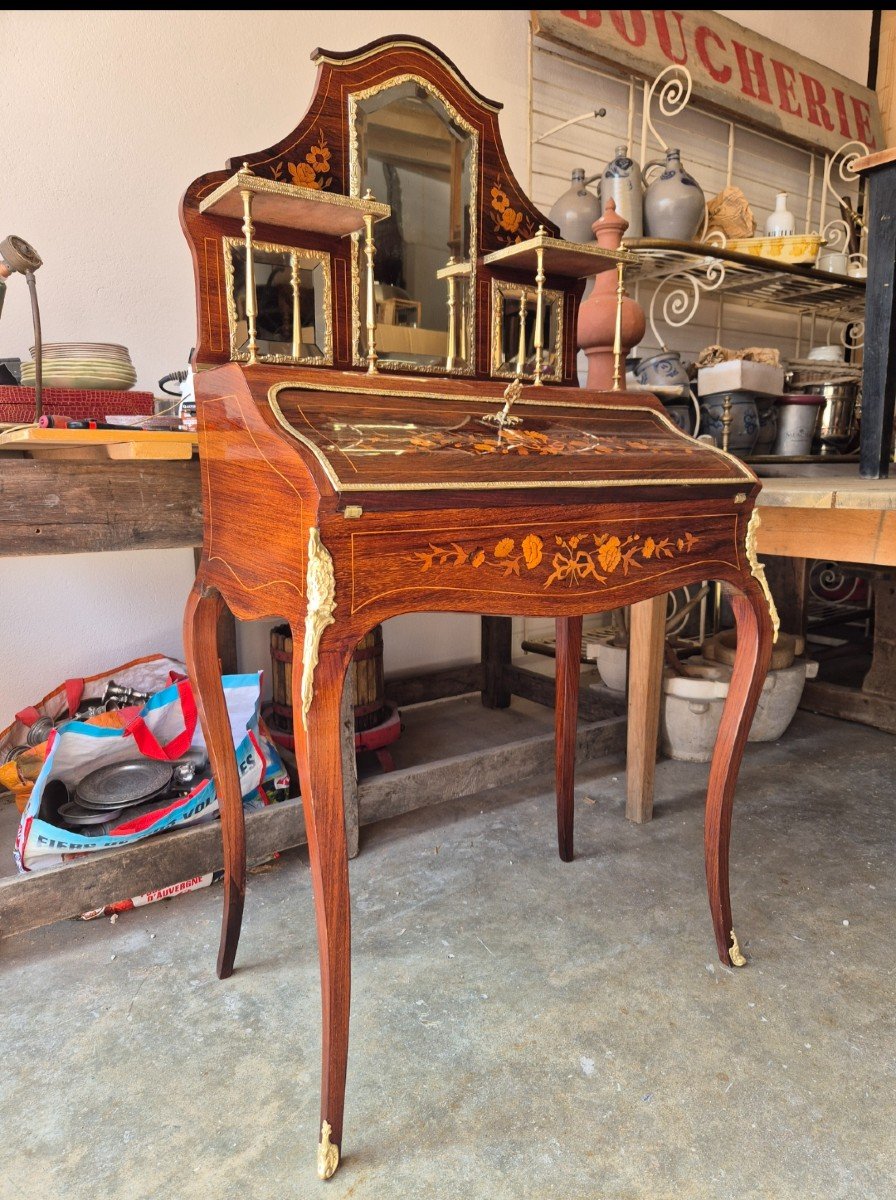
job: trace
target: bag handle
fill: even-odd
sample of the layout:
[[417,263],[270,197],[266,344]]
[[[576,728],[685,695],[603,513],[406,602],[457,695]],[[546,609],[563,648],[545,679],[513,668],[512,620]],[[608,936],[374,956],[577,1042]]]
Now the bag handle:
[[162,746],[148,727],[143,716],[138,716],[125,728],[124,733],[132,736],[141,753],[150,758],[164,760],[171,760],[182,756],[192,744],[198,720],[196,701],[189,680],[182,680],[176,684],[184,722],[184,729],[169,741],[166,746]]

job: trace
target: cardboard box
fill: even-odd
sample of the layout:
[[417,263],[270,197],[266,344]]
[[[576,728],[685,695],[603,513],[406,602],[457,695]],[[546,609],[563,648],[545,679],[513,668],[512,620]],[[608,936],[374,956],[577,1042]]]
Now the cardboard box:
[[780,395],[784,392],[784,367],[742,360],[733,360],[698,369],[698,396],[702,397],[722,392],[739,391],[746,391],[765,396]]

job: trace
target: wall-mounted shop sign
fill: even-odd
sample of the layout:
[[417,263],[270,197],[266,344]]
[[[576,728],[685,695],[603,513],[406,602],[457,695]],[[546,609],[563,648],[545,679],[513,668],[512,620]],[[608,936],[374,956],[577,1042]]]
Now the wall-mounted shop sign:
[[[541,10],[532,12],[535,33],[590,54],[629,73],[651,79],[671,64],[686,65],[692,76],[695,94],[717,109],[747,123],[814,147],[836,150],[846,141],[859,140],[873,150],[885,144],[875,92],[710,10]],[[824,20],[823,11],[804,14],[806,20]]]

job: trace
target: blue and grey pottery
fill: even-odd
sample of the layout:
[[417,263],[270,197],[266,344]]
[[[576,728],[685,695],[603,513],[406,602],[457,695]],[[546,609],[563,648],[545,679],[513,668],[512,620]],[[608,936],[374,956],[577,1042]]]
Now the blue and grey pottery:
[[759,433],[753,450],[754,454],[767,455],[773,453],[773,448],[777,437],[778,427],[778,420],[777,397],[757,396],[756,400],[759,424]]
[[675,426],[688,435],[694,435],[695,414],[692,405],[686,403],[678,404],[670,404],[664,403],[665,412]]
[[616,146],[615,157],[605,168],[600,183],[601,209],[605,209],[608,199],[614,199],[616,212],[628,222],[628,227],[623,236],[627,239],[643,237],[643,188],[639,164],[628,156],[626,145]]
[[565,239],[580,243],[595,241],[592,225],[599,219],[603,211],[597,196],[588,190],[585,184],[585,172],[583,168],[577,168],[572,170],[571,187],[560,196],[551,209],[549,214],[550,218],[559,228],[561,236]]
[[731,420],[727,450],[740,455],[753,453],[759,434],[759,418],[754,392],[734,391],[726,393],[715,393],[701,398],[701,433],[710,435],[717,447],[723,448],[724,424],[723,417],[725,400],[731,398]]
[[649,168],[656,166],[663,168],[647,187],[643,202],[645,232],[648,237],[689,242],[695,239],[703,225],[705,213],[705,200],[703,192],[696,180],[682,167],[679,149],[668,149],[664,160],[655,160],[644,167],[645,177]]
[[689,382],[687,372],[677,352],[665,350],[653,356],[639,361],[635,374],[638,383],[648,388],[655,385],[672,386],[686,386]]

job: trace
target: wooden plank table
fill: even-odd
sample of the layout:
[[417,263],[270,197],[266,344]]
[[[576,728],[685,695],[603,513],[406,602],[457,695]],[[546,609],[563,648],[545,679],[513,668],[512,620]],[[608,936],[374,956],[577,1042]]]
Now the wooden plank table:
[[[757,543],[758,553],[800,560],[819,559],[896,568],[896,479],[860,479],[855,467],[809,463],[796,474],[794,466],[762,466],[763,486],[757,501],[761,517]],[[643,613],[632,612],[632,644],[629,686],[628,773],[628,817],[639,822],[651,820],[653,801],[653,775],[660,710],[665,608],[661,604],[648,611],[645,604]],[[850,719],[896,733],[896,695],[865,689],[885,686],[884,677],[893,673],[872,669],[862,690],[819,681],[807,681],[801,706],[823,714]],[[875,653],[893,657],[889,646],[896,634],[888,626],[876,631]]]

